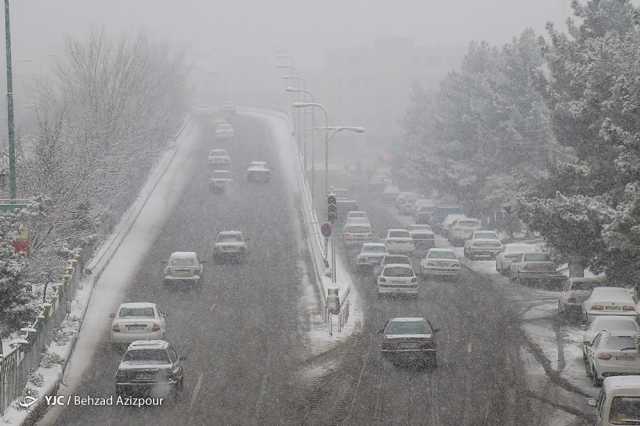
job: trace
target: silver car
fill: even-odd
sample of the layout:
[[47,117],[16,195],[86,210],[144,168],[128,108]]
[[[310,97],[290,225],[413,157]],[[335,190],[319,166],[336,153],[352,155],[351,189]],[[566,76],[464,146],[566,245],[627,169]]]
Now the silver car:
[[394,362],[402,361],[412,363],[417,361],[427,364],[433,367],[437,367],[437,346],[435,336],[439,330],[433,327],[431,322],[422,317],[402,317],[390,319],[379,333],[383,335],[381,350],[383,356]]

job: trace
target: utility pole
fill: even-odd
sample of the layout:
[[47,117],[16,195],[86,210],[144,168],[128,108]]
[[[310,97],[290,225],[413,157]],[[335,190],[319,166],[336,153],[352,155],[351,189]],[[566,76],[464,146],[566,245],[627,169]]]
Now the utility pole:
[[13,96],[12,67],[11,45],[10,22],[10,13],[9,0],[5,0],[5,30],[6,52],[7,95],[8,130],[9,166],[9,181],[10,199],[15,200],[17,195],[16,192],[16,174],[15,141],[14,113]]

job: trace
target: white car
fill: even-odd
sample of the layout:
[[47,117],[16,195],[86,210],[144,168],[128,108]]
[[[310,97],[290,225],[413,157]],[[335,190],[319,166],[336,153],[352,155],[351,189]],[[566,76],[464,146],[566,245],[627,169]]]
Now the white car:
[[386,249],[384,243],[366,242],[368,243],[363,243],[361,250],[356,259],[356,265],[359,270],[367,268],[371,268],[379,264],[386,253]]
[[412,262],[410,258],[405,255],[385,253],[381,259],[379,264],[374,265],[373,272],[374,278],[374,282],[377,283],[377,278],[383,270],[385,266],[392,264],[402,264],[412,266]]
[[217,234],[213,249],[213,255],[214,261],[219,262],[228,259],[240,261],[245,259],[248,251],[246,240],[241,231],[233,230],[228,231],[222,231]]
[[599,426],[636,425],[640,424],[638,412],[640,414],[640,376],[622,376],[620,377],[609,377],[604,380],[602,388],[597,400],[591,398],[588,402],[589,405],[596,408],[595,422],[594,425]]
[[454,245],[459,245],[464,244],[464,242],[472,237],[474,232],[481,230],[482,226],[480,219],[470,218],[459,218],[452,223],[448,228],[447,233],[448,240]]
[[493,259],[504,249],[503,245],[495,231],[490,231],[482,230],[473,232],[471,239],[464,242],[464,256],[473,261],[478,258]]
[[270,181],[271,177],[271,170],[267,165],[267,161],[252,161],[249,165],[247,169],[247,181],[252,182],[260,182],[265,183]]
[[217,192],[224,192],[227,188],[227,187],[233,183],[233,179],[232,174],[229,170],[213,170],[209,180],[209,186],[212,191]]
[[203,262],[199,261],[197,254],[194,252],[184,252],[173,252],[166,263],[166,267],[164,269],[164,284],[179,283],[189,283],[197,285],[200,284],[203,271]]
[[496,255],[496,271],[504,275],[509,273],[511,264],[515,259],[519,259],[523,253],[537,252],[539,250],[537,246],[532,244],[521,244],[514,243],[510,244],[506,244],[504,250]]
[[389,253],[405,254],[409,255],[412,254],[415,249],[415,244],[411,235],[409,231],[405,229],[389,229],[385,241],[385,245]]
[[615,315],[637,317],[636,304],[631,291],[627,289],[618,287],[595,287],[589,297],[582,303],[582,311],[584,316],[587,321],[591,321],[596,317],[606,315]]
[[122,303],[115,314],[112,314],[111,339],[112,344],[117,345],[127,345],[137,340],[148,340],[163,339],[166,331],[164,314],[159,311],[155,303],[140,302]]
[[454,251],[446,248],[432,248],[427,253],[424,259],[421,260],[420,264],[420,268],[422,275],[429,276],[458,277],[461,270],[461,264]]
[[389,294],[397,294],[418,296],[418,286],[417,277],[410,265],[400,264],[387,264],[382,270],[377,280],[377,290],[378,296]]
[[592,378],[592,382],[594,386],[600,386],[605,378],[610,376],[629,375],[640,375],[640,353],[638,352],[637,335],[626,332],[621,332],[601,331],[595,336],[590,345],[586,346],[586,372],[588,376]]
[[343,242],[347,247],[351,247],[358,246],[365,242],[370,241],[373,237],[373,231],[371,225],[368,223],[348,223],[343,226],[342,232],[342,236]]
[[208,162],[210,167],[221,170],[230,170],[232,165],[231,159],[229,155],[211,155],[211,152],[208,157]]
[[564,282],[562,290],[558,300],[558,314],[566,316],[574,316],[582,318],[582,303],[588,298],[595,287],[607,285],[605,277],[594,277],[590,278],[578,277],[571,277]]
[[611,315],[613,316],[604,316],[596,317],[589,326],[583,335],[582,344],[583,358],[586,362],[587,348],[598,333],[605,330],[617,333],[628,333],[633,335],[640,334],[640,327],[634,318],[630,317]]

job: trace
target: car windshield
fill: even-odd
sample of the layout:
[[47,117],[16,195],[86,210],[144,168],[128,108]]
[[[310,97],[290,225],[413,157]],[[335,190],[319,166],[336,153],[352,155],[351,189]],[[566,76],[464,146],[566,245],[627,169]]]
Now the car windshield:
[[195,258],[191,257],[176,257],[170,259],[169,264],[171,266],[177,266],[179,267],[184,266],[195,266],[196,262]]
[[534,261],[532,262],[539,261],[543,261],[547,262],[551,260],[550,259],[548,255],[544,253],[525,253],[524,256],[524,261]]
[[362,250],[363,252],[374,253],[384,253],[386,250],[387,249],[383,246],[376,245],[374,246],[368,246],[364,245]]
[[213,174],[213,178],[230,178],[231,176],[230,172],[226,171],[214,171]]
[[632,336],[610,336],[602,343],[602,348],[611,350],[634,349],[636,347],[635,340]]
[[637,325],[633,319],[629,318],[619,318],[603,316],[596,318],[591,327],[595,331],[605,330],[620,331],[633,330],[637,330]]
[[434,238],[434,234],[430,232],[418,232],[414,231],[410,234],[414,240],[419,240],[432,239]]
[[217,240],[219,242],[241,242],[242,238],[240,234],[219,234]]
[[479,232],[476,232],[474,235],[475,238],[480,239],[498,239],[497,233],[492,231],[483,231]]
[[124,361],[134,361],[154,363],[169,363],[169,359],[166,350],[160,349],[137,349],[133,350],[128,350],[124,357]]
[[414,275],[414,274],[411,268],[397,266],[397,267],[392,266],[384,269],[384,273],[383,274],[384,276],[397,277],[410,277]]
[[430,333],[431,330],[428,327],[425,321],[420,320],[418,321],[391,321],[388,325],[385,331],[386,334],[396,335],[409,334],[425,334]]
[[384,261],[385,264],[405,264],[410,265],[411,263],[408,257],[403,255],[401,256],[385,256]]
[[619,396],[612,399],[609,417],[609,422],[616,425],[640,425],[640,397]]
[[457,259],[454,253],[449,251],[431,251],[428,256],[429,258],[434,259]]
[[571,286],[572,290],[577,291],[588,291],[593,290],[594,287],[603,285],[604,284],[600,282],[590,281],[574,281]]
[[408,231],[400,230],[396,231],[390,231],[388,235],[390,239],[391,238],[410,238],[410,235]]
[[121,318],[136,317],[140,318],[141,317],[147,317],[152,318],[155,316],[153,307],[134,308],[128,307],[124,307],[120,309],[118,316]]

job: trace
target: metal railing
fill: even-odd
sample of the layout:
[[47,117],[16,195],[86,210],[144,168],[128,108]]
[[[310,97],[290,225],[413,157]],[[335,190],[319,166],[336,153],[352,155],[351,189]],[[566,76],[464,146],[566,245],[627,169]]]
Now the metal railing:
[[77,250],[75,256],[66,263],[64,272],[59,283],[51,289],[54,295],[48,302],[43,304],[40,313],[31,326],[22,329],[24,336],[15,343],[9,353],[0,355],[0,416],[4,414],[9,405],[23,394],[30,374],[38,369],[42,360],[43,352],[53,339],[56,331],[68,314],[71,301],[79,285],[81,278],[84,261],[83,250]]

